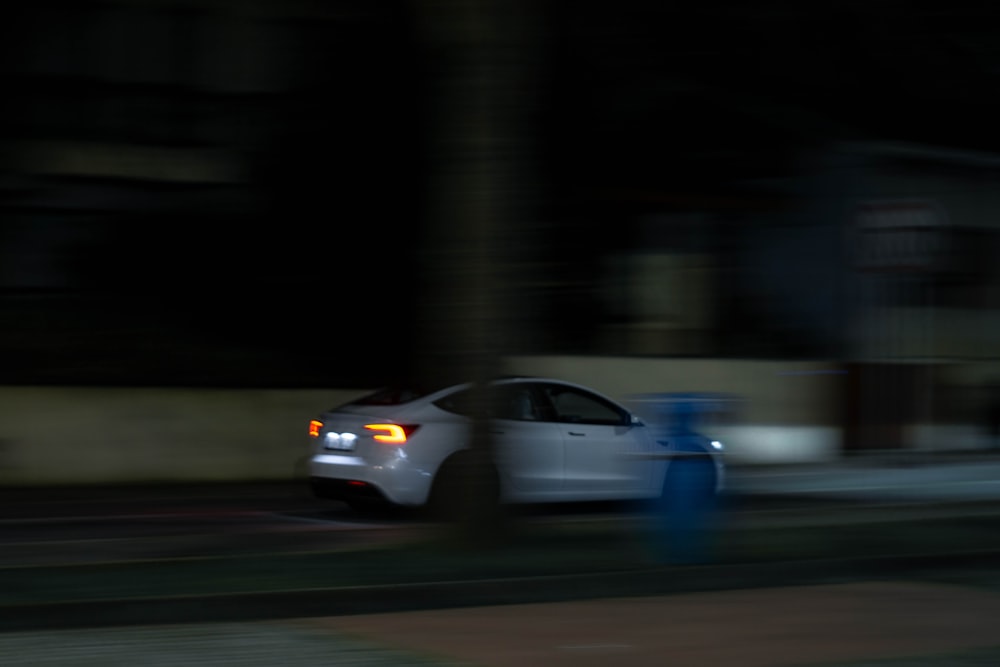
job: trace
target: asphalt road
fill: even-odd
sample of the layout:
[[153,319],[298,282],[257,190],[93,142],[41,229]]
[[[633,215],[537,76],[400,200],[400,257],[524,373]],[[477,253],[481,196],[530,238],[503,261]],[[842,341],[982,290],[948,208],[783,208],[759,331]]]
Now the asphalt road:
[[[994,493],[998,465],[992,461],[963,461],[938,465],[788,467],[737,471],[723,507],[730,526],[742,532],[735,546],[764,558],[675,568],[665,567],[475,581],[465,580],[291,591],[250,588],[232,595],[134,597],[129,586],[164,587],[150,579],[194,574],[221,589],[234,574],[250,584],[280,580],[283,568],[309,566],[317,574],[351,561],[363,575],[369,564],[325,555],[404,538],[426,527],[419,517],[407,514],[358,516],[340,504],[314,500],[299,483],[231,484],[73,489],[0,489],[0,573],[9,602],[0,606],[0,662],[7,664],[95,664],[178,664],[217,659],[213,664],[286,664],[299,658],[367,665],[434,664],[428,655],[474,658],[483,664],[505,664],[500,658],[513,650],[517,664],[548,664],[571,649],[628,651],[613,657],[618,664],[661,664],[662,650],[648,640],[657,635],[613,605],[631,595],[623,608],[649,618],[648,606],[655,605],[655,617],[708,609],[703,641],[696,646],[690,624],[677,639],[690,647],[689,664],[711,664],[705,656],[731,643],[739,655],[717,663],[730,664],[758,654],[761,665],[779,665],[781,655],[805,664],[810,655],[790,653],[792,645],[817,649],[829,661],[832,654],[818,642],[838,627],[837,647],[854,635],[859,658],[928,651],[927,638],[949,638],[952,642],[932,649],[991,647],[994,640],[987,620],[982,640],[968,633],[970,622],[954,615],[959,608],[973,621],[989,616],[975,605],[993,604],[991,597],[939,601],[941,594],[970,596],[969,589],[998,590],[1000,495]],[[521,508],[517,516],[560,537],[638,518],[620,505]],[[561,628],[570,638],[541,636],[538,646],[512,645],[493,611],[536,629]],[[988,651],[918,663],[931,665],[995,664],[996,650]],[[398,629],[440,619],[445,632],[421,632],[420,643],[406,644]],[[776,535],[785,549],[804,549],[811,557],[793,561],[766,559]],[[731,597],[732,626],[748,630],[737,640],[719,641],[718,629]],[[78,586],[76,600],[28,602],[63,584]],[[464,635],[492,639],[474,656],[446,642]],[[555,602],[569,622],[553,626],[531,621],[532,603],[548,618]],[[913,621],[893,636],[871,633],[871,618],[884,628],[887,619]],[[609,631],[609,619],[623,626],[613,644],[591,639]],[[899,601],[898,608],[872,609],[872,601]],[[454,633],[456,619],[474,624],[468,632]],[[872,644],[874,636],[896,640],[888,649]],[[746,627],[748,607],[763,629]],[[826,558],[830,546],[854,558]],[[361,626],[381,618],[389,619],[384,628]],[[814,619],[816,632],[806,632],[801,619]],[[923,587],[905,582],[909,577],[934,583]],[[268,556],[279,552],[305,554],[304,558]],[[825,605],[819,596],[831,593],[841,596]],[[753,644],[778,637],[781,646]],[[914,620],[914,603],[927,609]],[[376,642],[360,646],[357,633]],[[928,613],[936,609],[943,618],[933,622]],[[374,567],[392,566],[391,556]],[[853,631],[849,623],[867,614]],[[821,609],[841,613],[821,617]],[[570,664],[583,664],[574,652]]]
[[[313,498],[302,481],[58,488],[11,488],[0,490],[0,567],[342,550],[361,548],[407,538],[426,527],[425,519],[415,512],[357,514],[341,503]],[[744,526],[820,526],[824,524],[878,520],[885,515],[946,516],[950,513],[1000,513],[1000,463],[979,459],[931,465],[869,465],[757,467],[733,470],[723,507],[732,523]],[[634,506],[611,503],[519,507],[512,511],[522,520],[557,524],[634,520]]]

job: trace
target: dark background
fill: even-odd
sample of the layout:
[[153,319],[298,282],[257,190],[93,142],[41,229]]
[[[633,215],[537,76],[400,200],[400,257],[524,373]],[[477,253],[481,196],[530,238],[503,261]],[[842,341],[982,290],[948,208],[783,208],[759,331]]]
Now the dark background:
[[[428,240],[440,56],[420,29],[421,3],[379,1],[278,3],[174,2],[40,2],[9,8],[2,34],[3,83],[0,256],[0,382],[11,384],[250,386],[371,386],[410,372],[427,311]],[[773,184],[794,176],[802,152],[838,140],[906,141],[958,149],[997,151],[998,15],[994,2],[595,2],[529,3],[530,86],[523,88],[521,135],[529,161],[520,178],[531,187],[529,213],[508,223],[521,226],[514,275],[532,275],[514,290],[512,322],[527,331],[506,353],[602,353],[597,329],[617,316],[600,297],[600,263],[608,253],[633,247],[643,214],[710,209],[719,215],[707,241],[694,230],[675,230],[674,243],[708,243],[718,255],[741,243],[757,212],[780,209],[787,194]],[[712,353],[718,356],[823,356],[837,353],[820,345],[757,345],[768,329],[757,313],[740,313],[738,293],[730,289],[730,307]],[[137,170],[52,166],[53,146],[82,145],[101,155],[129,146],[156,149]],[[240,174],[225,180],[150,176],[164,155],[222,155]]]

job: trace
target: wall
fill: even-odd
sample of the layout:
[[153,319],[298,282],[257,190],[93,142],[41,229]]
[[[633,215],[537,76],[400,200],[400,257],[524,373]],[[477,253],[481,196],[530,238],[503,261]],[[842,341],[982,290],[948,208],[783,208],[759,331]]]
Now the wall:
[[[292,479],[299,474],[308,443],[306,432],[308,420],[322,410],[361,394],[364,390],[238,390],[0,387],[0,484],[21,485]],[[733,463],[785,463],[828,460],[838,457],[840,436],[836,412],[839,378],[835,366],[822,362],[783,363],[775,362],[617,358],[525,357],[508,360],[509,372],[555,376],[588,384],[621,401],[637,393],[688,391],[724,392],[738,398],[732,423],[714,425],[711,434],[725,441]]]
[[308,420],[318,412],[360,394],[359,390],[242,390],[54,388],[0,387],[0,483],[21,485],[36,484],[109,483],[288,479],[296,475],[296,467],[306,451]]

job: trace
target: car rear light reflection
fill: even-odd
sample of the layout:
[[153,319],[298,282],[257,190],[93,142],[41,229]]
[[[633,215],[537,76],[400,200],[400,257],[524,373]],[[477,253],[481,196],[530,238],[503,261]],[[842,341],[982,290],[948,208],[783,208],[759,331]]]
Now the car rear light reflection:
[[309,437],[318,437],[321,430],[324,424],[320,421],[316,420],[312,420],[309,424]]
[[389,444],[402,445],[407,441],[408,436],[416,430],[417,426],[409,425],[387,424],[368,424],[363,428],[376,432],[373,437],[376,441]]

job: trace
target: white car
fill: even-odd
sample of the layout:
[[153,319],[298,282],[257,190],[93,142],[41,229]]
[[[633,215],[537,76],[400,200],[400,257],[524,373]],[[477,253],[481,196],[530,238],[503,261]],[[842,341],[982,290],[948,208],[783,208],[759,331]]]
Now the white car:
[[[493,477],[501,503],[528,503],[629,500],[659,497],[663,491],[668,467],[678,454],[712,460],[713,492],[722,490],[724,467],[720,444],[700,436],[683,438],[684,446],[672,443],[616,401],[579,384],[549,378],[505,376],[488,383],[489,426],[495,453]],[[406,387],[387,387],[321,414],[308,426],[312,446],[307,467],[311,489],[316,497],[341,500],[358,509],[381,505],[414,507],[461,502],[453,496],[457,472],[469,451],[473,419],[473,385],[469,383],[426,392]]]

